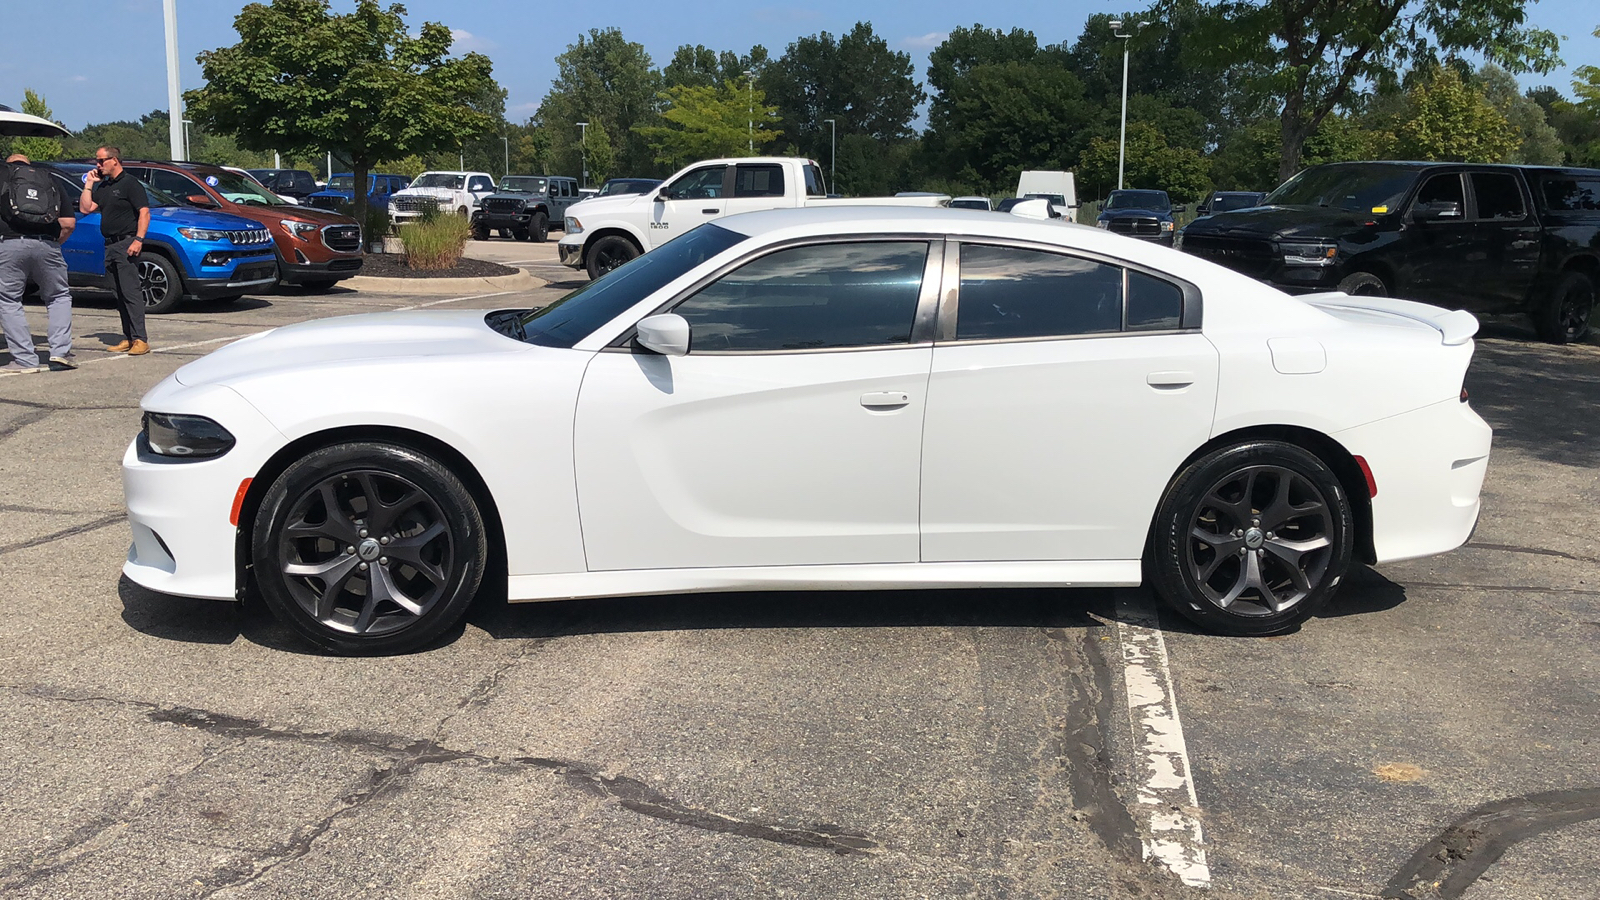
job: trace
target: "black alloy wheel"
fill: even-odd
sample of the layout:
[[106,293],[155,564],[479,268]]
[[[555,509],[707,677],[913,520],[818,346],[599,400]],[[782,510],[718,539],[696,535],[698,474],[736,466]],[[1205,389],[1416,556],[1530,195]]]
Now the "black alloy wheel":
[[180,278],[174,265],[163,257],[152,252],[144,251],[137,257],[136,268],[146,312],[159,314],[169,312],[177,306],[183,294]]
[[544,243],[547,239],[549,228],[549,219],[546,213],[541,211],[534,214],[529,230],[531,238],[534,242]]
[[1294,445],[1265,441],[1221,448],[1190,466],[1176,479],[1157,515],[1154,548],[1155,587],[1175,610],[1208,629],[1237,634],[1272,634],[1288,630],[1311,616],[1330,599],[1350,564],[1353,523],[1348,499],[1334,474],[1315,456]]
[[1388,290],[1383,280],[1372,274],[1365,272],[1355,272],[1342,279],[1337,287],[1339,291],[1352,296],[1388,296]]
[[267,605],[281,621],[321,648],[340,653],[398,653],[421,646],[437,638],[463,615],[479,586],[487,554],[483,521],[470,492],[450,470],[429,456],[399,445],[366,442],[336,445],[316,451],[293,464],[271,485],[257,517],[252,542],[255,576]]
[[1566,272],[1558,279],[1535,317],[1536,329],[1541,339],[1555,344],[1565,344],[1583,341],[1590,333],[1592,316],[1595,304],[1595,288],[1592,280],[1581,272]]
[[641,251],[628,239],[614,234],[602,238],[595,242],[588,251],[587,268],[591,279],[596,279],[639,256]]

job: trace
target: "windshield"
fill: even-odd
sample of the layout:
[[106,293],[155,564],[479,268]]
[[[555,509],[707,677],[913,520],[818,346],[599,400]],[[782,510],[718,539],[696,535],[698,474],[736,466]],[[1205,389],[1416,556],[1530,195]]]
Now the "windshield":
[[289,205],[247,176],[223,170],[201,176],[197,173],[207,184],[229,201],[246,205],[280,206]]
[[985,210],[989,210],[990,208],[988,201],[979,199],[956,199],[951,201],[950,206],[954,208]]
[[1113,192],[1107,204],[1106,209],[1145,209],[1159,211],[1170,211],[1170,201],[1165,192],[1157,191],[1134,190]]
[[[355,178],[353,174],[345,174],[343,175],[335,175],[328,183],[327,190],[343,192],[352,192],[355,184]],[[368,184],[370,192],[373,176],[369,176]]]
[[499,188],[501,192],[514,193],[543,193],[548,182],[545,178],[521,176],[512,176],[502,180]]
[[568,348],[669,282],[727,249],[745,240],[747,236],[710,224],[705,224],[672,241],[635,259],[544,307],[536,310],[492,313],[486,320],[490,326],[512,337],[541,346]]
[[1259,201],[1257,195],[1218,195],[1213,201],[1211,208],[1212,212],[1219,212],[1250,208],[1258,205]]
[[1418,170],[1407,166],[1367,164],[1363,165],[1332,165],[1315,167],[1302,171],[1270,194],[1263,205],[1330,207],[1384,213],[1397,206],[1416,179]]
[[410,188],[441,188],[454,190],[461,189],[464,185],[465,175],[442,173],[424,173],[411,183]]

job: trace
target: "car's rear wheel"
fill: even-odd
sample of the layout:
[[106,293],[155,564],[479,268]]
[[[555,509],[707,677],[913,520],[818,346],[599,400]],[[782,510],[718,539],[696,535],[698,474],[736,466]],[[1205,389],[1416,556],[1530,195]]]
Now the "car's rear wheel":
[[316,646],[338,653],[398,653],[417,648],[437,638],[464,614],[479,586],[488,552],[481,512],[466,487],[444,464],[412,448],[377,441],[332,445],[299,458],[269,487],[253,526],[252,557],[256,579],[266,604],[279,619]]
[[598,240],[590,247],[587,256],[586,266],[591,279],[595,279],[639,256],[641,251],[628,239],[617,235],[609,235]]
[[1582,341],[1589,335],[1595,302],[1595,284],[1581,272],[1567,272],[1560,277],[1533,315],[1534,323],[1540,338],[1551,343],[1564,344]]
[[1337,290],[1352,296],[1388,296],[1388,288],[1382,279],[1375,275],[1365,272],[1355,272],[1342,279],[1338,285]]
[[180,276],[175,265],[161,255],[151,252],[143,252],[137,257],[136,268],[147,313],[161,314],[172,311],[180,302],[183,292]]
[[1233,634],[1262,635],[1288,631],[1317,612],[1332,597],[1351,561],[1353,524],[1349,500],[1336,476],[1318,457],[1295,445],[1272,441],[1257,441],[1220,448],[1187,467],[1174,481],[1157,514],[1152,542],[1154,587],[1172,608],[1207,629]]

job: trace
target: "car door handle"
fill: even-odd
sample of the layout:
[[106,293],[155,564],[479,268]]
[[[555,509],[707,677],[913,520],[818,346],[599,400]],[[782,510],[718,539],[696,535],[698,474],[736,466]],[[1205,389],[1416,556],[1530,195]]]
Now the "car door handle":
[[702,214],[718,214],[721,210],[718,208],[704,208],[701,210]]
[[1528,239],[1512,241],[1510,245],[1513,249],[1526,249],[1534,246],[1538,243],[1536,240]]
[[1150,386],[1158,388],[1177,388],[1191,386],[1196,380],[1194,373],[1186,371],[1162,371],[1148,374],[1146,380]]
[[887,391],[885,392],[871,392],[862,395],[860,401],[862,406],[869,409],[891,409],[905,407],[911,402],[908,394],[904,392]]

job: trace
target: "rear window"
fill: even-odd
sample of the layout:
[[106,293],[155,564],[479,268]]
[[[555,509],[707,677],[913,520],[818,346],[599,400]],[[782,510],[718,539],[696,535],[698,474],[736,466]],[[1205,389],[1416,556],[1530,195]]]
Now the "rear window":
[[1541,190],[1546,206],[1549,210],[1559,212],[1600,210],[1600,177],[1550,175],[1541,178]]

